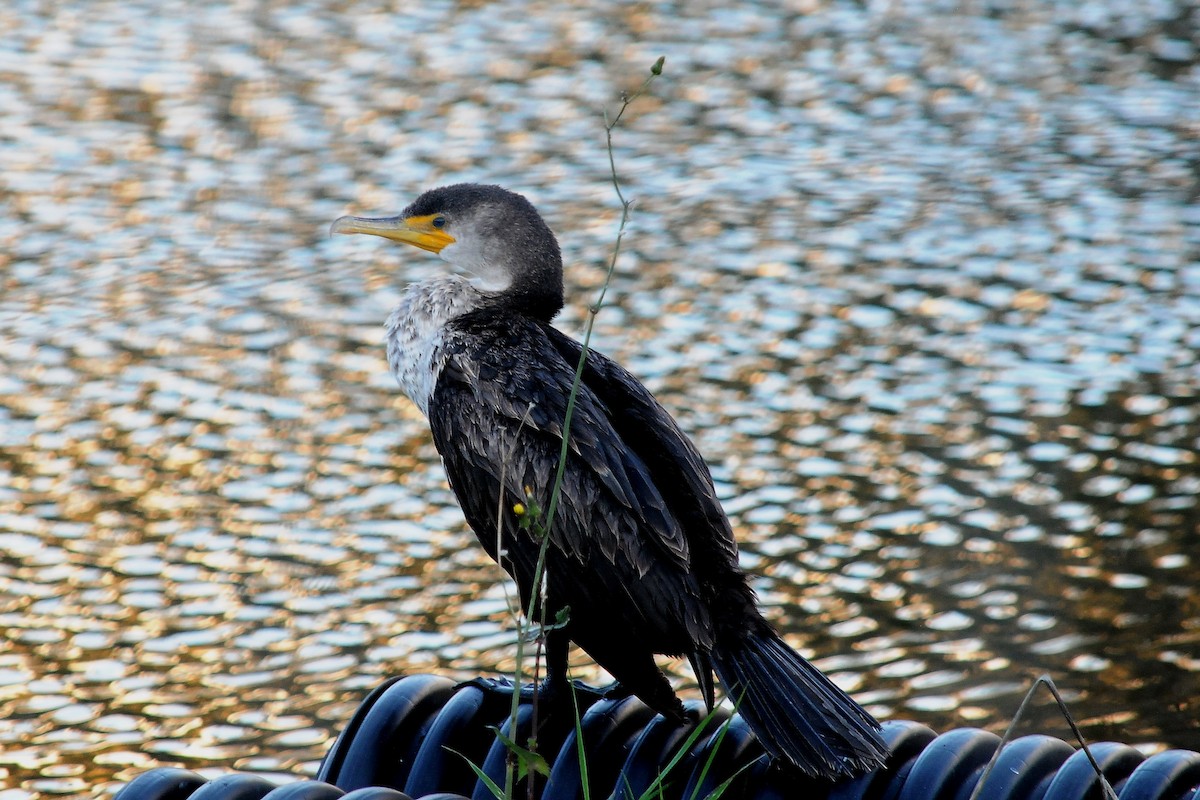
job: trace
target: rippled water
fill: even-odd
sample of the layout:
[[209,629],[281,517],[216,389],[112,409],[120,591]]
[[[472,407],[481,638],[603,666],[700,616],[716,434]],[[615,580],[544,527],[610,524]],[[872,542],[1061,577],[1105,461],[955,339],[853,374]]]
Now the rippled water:
[[[576,333],[608,257],[619,207],[608,183],[601,114],[664,53],[668,71],[617,132],[617,159],[637,209],[596,342],[648,381],[709,457],[764,602],[791,639],[880,716],[1003,728],[1032,675],[1052,673],[1090,737],[1199,749],[1200,541],[1200,273],[1198,9],[1182,2],[905,3],[601,4],[504,1],[395,7],[381,3],[9,3],[0,10],[0,661],[0,788],[9,796],[91,794],[160,764],[305,776],[367,689],[392,673],[437,670],[464,676],[512,667],[507,588],[465,531],[418,412],[399,396],[383,362],[380,325],[403,282],[439,268],[423,254],[324,233],[338,214],[394,212],[425,186],[458,180],[497,181],[530,195],[561,234],[573,302],[559,324]],[[1066,728],[1043,703],[1024,727],[1064,736]]]

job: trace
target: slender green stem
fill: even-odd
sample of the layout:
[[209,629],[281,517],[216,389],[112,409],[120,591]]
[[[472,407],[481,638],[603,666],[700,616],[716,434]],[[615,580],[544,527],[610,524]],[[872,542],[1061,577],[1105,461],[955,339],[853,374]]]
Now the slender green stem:
[[[539,599],[544,596],[545,564],[570,450],[570,433],[596,318],[602,307],[618,261],[631,210],[631,203],[623,194],[616,166],[612,139],[613,131],[632,102],[645,93],[651,83],[661,72],[664,60],[661,56],[651,69],[651,74],[633,94],[625,96],[615,117],[610,121],[606,118],[605,130],[611,180],[622,207],[620,220],[613,249],[605,276],[595,303],[589,306],[579,359],[576,365],[564,415],[561,446],[550,498],[542,522],[542,540],[535,571],[534,586],[526,618],[531,620]],[[545,602],[540,605],[542,613],[541,623],[544,629]],[[581,767],[586,770],[586,765],[581,754]],[[585,794],[587,783],[585,770],[584,775]],[[576,707],[577,726],[579,712]]]
[[[520,605],[519,599],[516,604],[517,609],[517,638],[515,658],[515,667],[516,673],[509,715],[512,735],[517,736],[516,730],[520,703],[520,677],[523,671],[524,653],[526,633],[524,625],[519,617]],[[497,501],[496,550],[498,561],[503,558],[503,521],[506,515],[504,486],[507,486],[507,470],[517,445],[514,441],[513,448],[504,458]],[[516,776],[515,753],[510,753],[505,772],[504,798],[513,798]],[[517,431],[517,440],[529,420],[529,416],[533,408],[532,402],[526,409]]]
[[[549,501],[544,513],[539,512],[531,527],[541,538],[530,595],[524,616],[525,624],[518,620],[515,682],[510,714],[512,736],[517,734],[520,683],[523,672],[524,648],[528,625],[532,625],[535,618],[542,631],[546,627],[544,598],[545,592],[546,562],[553,524],[558,507],[570,448],[570,432],[590,346],[595,319],[603,305],[621,250],[624,235],[629,220],[632,204],[623,194],[615,162],[613,147],[613,132],[632,102],[645,93],[652,81],[661,74],[665,58],[660,57],[651,68],[651,73],[633,94],[624,96],[617,114],[610,120],[605,112],[605,129],[611,181],[623,208],[614,245],[605,276],[595,303],[589,306],[580,354],[567,400],[562,429],[562,441]],[[504,796],[511,798],[515,787],[514,752],[506,770]],[[497,553],[502,553],[500,537],[502,513],[498,516]],[[529,777],[530,798],[533,794],[533,779]],[[501,513],[503,510],[503,482],[501,492]],[[534,724],[536,729],[536,705],[534,711]]]

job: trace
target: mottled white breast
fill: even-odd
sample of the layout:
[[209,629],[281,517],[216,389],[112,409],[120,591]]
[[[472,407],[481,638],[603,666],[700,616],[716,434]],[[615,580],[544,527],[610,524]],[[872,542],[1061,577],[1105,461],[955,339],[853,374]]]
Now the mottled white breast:
[[482,294],[466,280],[455,275],[413,285],[408,288],[386,322],[387,357],[391,370],[405,393],[428,418],[430,400],[447,356],[444,349],[445,327],[453,319],[480,306]]

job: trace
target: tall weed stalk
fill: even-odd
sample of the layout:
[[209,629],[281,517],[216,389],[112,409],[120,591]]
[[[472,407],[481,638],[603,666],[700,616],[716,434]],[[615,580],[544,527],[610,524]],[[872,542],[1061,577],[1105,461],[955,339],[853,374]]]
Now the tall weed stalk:
[[[650,73],[635,91],[624,95],[618,111],[611,118],[605,110],[605,134],[611,181],[621,205],[621,215],[606,273],[595,302],[588,306],[580,356],[576,365],[562,425],[562,440],[550,495],[543,510],[530,489],[526,489],[524,501],[514,506],[522,527],[540,541],[531,596],[522,600],[523,605],[516,614],[517,640],[513,681],[514,689],[509,718],[512,738],[517,736],[520,689],[525,672],[526,645],[533,641],[536,645],[533,673],[535,685],[538,679],[545,634],[554,627],[566,624],[565,617],[548,624],[545,617],[546,561],[554,520],[558,510],[570,447],[570,433],[596,318],[603,306],[620,254],[632,207],[622,190],[613,147],[613,133],[631,104],[646,92],[654,80],[661,75],[665,57],[661,57],[650,67]],[[548,774],[548,763],[537,753],[537,697],[535,692],[530,738],[522,745],[513,738],[505,742],[510,752],[503,789],[489,781],[488,786],[500,800],[513,797],[517,781],[526,778],[529,800],[535,796],[535,773]],[[497,553],[503,552],[499,545],[503,515],[498,513],[497,532]]]

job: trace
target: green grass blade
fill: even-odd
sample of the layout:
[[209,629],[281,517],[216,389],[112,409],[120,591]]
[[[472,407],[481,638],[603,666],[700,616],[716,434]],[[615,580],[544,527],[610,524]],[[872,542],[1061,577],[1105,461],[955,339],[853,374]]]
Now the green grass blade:
[[[697,781],[698,785],[702,785],[711,769],[724,738],[728,731],[733,720],[729,718],[721,727],[716,735],[715,741],[702,768]],[[727,790],[728,786],[750,766],[755,762],[750,762],[739,769],[728,779],[707,795],[706,800],[716,800]],[[696,800],[695,795],[692,800]]]
[[574,712],[574,722],[576,737],[576,749],[580,767],[581,784],[584,800],[590,800],[590,785],[587,764],[587,755],[583,735],[581,715],[578,704],[578,699],[568,675],[568,690],[571,695]]
[[639,800],[653,800],[656,792],[661,796],[665,782],[704,733],[705,729],[715,720],[717,713],[715,709],[702,718],[679,746],[671,759],[655,779],[640,796]]
[[489,790],[497,800],[506,800],[505,791],[488,776],[482,769],[474,763],[464,754],[451,748],[445,748],[449,751],[463,759],[481,782],[485,784]]

